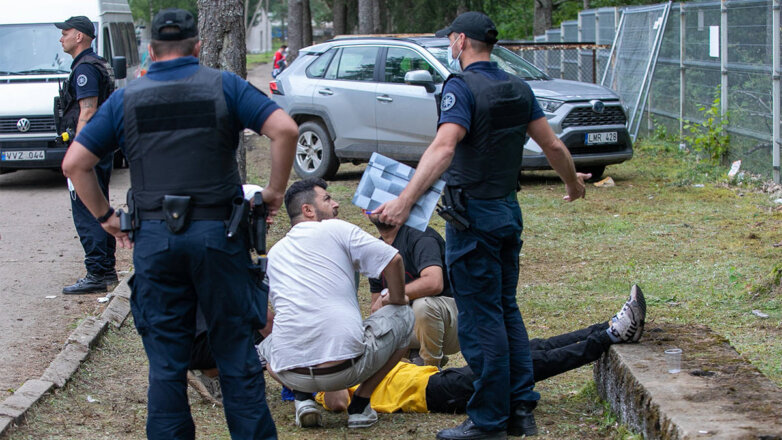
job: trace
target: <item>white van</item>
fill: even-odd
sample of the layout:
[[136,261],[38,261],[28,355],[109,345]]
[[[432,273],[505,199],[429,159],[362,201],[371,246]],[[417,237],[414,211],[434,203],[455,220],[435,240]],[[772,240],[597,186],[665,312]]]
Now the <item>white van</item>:
[[[0,174],[20,169],[60,167],[66,148],[55,143],[54,99],[58,94],[59,84],[68,80],[72,57],[63,52],[60,42],[61,30],[54,26],[54,22],[62,22],[72,16],[85,15],[94,22],[97,37],[93,42],[94,51],[111,62],[114,57],[125,57],[127,72],[135,72],[139,64],[138,48],[130,9],[126,0],[0,0],[0,66]],[[125,80],[118,80],[117,87],[124,86]],[[131,73],[128,77],[136,77]]]

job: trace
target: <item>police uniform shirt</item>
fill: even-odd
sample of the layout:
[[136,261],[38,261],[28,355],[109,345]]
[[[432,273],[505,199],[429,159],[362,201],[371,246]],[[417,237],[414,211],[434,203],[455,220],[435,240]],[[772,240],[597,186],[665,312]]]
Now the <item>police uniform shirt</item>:
[[[405,274],[405,284],[409,283],[421,277],[421,271],[430,266],[437,266],[443,268],[443,291],[436,296],[452,296],[448,279],[445,275],[446,270],[444,266],[445,256],[445,241],[433,228],[427,227],[425,231],[420,231],[402,224],[392,244],[399,252],[403,259]],[[385,277],[379,279],[371,278],[369,280],[371,293],[378,293],[387,287]]]
[[[440,117],[438,126],[444,123],[455,123],[465,128],[469,134],[472,116],[475,106],[475,100],[463,78],[455,77],[448,80],[443,90],[440,105]],[[469,65],[464,71],[476,71],[481,73],[489,80],[506,80],[509,74],[498,67],[497,62],[479,61]],[[545,116],[539,104],[533,95],[532,113],[529,122]]]
[[77,101],[83,99],[99,96],[99,90],[100,72],[94,65],[87,63],[83,63],[73,68],[85,55],[95,55],[93,48],[87,48],[78,55],[73,61],[71,68],[73,72],[69,86],[71,95],[75,97]]
[[[258,89],[231,72],[222,72],[222,85],[228,111],[233,117],[235,140],[234,144],[238,145],[240,131],[246,128],[259,132],[269,115],[279,107]],[[119,89],[113,93],[75,139],[99,158],[112,151],[116,144],[124,150],[124,108],[123,103],[124,89]],[[188,56],[160,62],[156,62],[151,65],[146,76],[149,80],[160,81],[170,81],[185,78],[195,73],[199,69],[198,58]]]

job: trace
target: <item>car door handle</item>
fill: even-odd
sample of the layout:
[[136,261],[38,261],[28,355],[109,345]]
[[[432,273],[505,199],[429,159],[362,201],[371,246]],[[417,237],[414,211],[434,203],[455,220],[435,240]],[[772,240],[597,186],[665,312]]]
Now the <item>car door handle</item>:
[[334,92],[329,89],[321,89],[317,91],[319,92],[318,93],[322,95],[329,95],[329,96],[334,94]]
[[393,102],[393,99],[387,95],[381,95],[383,96],[378,96],[375,98],[379,101],[388,102]]

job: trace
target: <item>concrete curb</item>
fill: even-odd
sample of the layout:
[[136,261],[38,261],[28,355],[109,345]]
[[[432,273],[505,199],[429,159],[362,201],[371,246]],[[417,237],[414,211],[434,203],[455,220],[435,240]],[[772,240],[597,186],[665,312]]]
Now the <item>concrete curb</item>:
[[91,348],[96,345],[111,323],[117,328],[121,327],[130,312],[130,290],[128,283],[132,271],[119,284],[112,293],[110,302],[100,317],[91,317],[84,320],[68,337],[62,350],[50,364],[43,374],[40,379],[29,379],[10,396],[0,403],[0,436],[4,436],[10,428],[23,421],[28,411],[43,397],[54,388],[62,388],[69,381],[80,366],[82,362],[88,358]]

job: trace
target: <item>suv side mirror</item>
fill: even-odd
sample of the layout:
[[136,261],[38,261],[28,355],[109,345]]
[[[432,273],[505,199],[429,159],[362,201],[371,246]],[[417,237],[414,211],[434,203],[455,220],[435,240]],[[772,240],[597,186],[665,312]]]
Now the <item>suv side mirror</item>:
[[430,72],[426,70],[413,70],[415,71],[410,71],[405,74],[404,81],[406,84],[423,86],[428,93],[433,93],[436,89],[432,76]]
[[127,69],[126,58],[123,56],[117,56],[112,58],[112,67],[114,71],[115,79],[120,80],[126,78],[127,74]]

